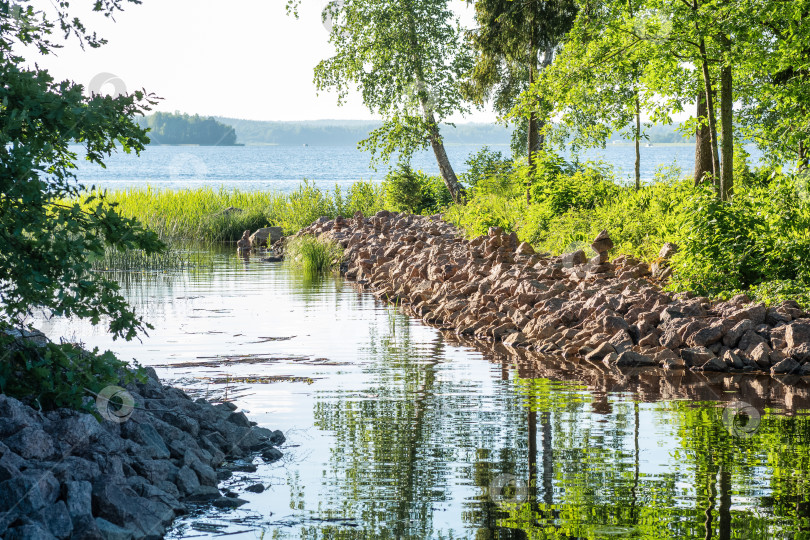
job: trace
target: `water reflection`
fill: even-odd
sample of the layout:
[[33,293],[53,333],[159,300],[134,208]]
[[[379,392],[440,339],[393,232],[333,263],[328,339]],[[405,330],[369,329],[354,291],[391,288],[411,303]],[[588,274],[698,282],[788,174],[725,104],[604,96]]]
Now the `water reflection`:
[[126,294],[156,327],[143,344],[108,343],[106,337],[78,324],[53,321],[52,331],[70,330],[86,341],[160,367],[160,374],[192,390],[209,392],[231,378],[230,397],[262,425],[285,430],[289,440],[283,461],[232,479],[234,489],[257,481],[269,486],[263,494],[240,493],[250,503],[239,510],[197,512],[178,522],[175,537],[230,535],[235,538],[647,538],[810,538],[810,435],[808,383],[766,377],[663,372],[659,370],[618,371],[580,360],[566,360],[463,341],[407,318],[339,279],[308,281],[276,264],[244,262],[231,253],[213,254],[209,267],[164,276],[123,281]]

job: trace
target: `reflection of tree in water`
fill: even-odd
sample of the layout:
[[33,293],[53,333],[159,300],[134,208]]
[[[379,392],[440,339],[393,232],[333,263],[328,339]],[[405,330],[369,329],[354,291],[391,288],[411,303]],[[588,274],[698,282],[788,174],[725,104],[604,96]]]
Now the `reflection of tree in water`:
[[[601,396],[579,386],[542,379],[510,378],[507,370],[497,390],[484,392],[478,385],[445,377],[444,344],[437,336],[427,344],[415,337],[407,319],[398,316],[393,326],[382,320],[358,360],[366,362],[370,383],[359,394],[331,395],[317,404],[315,414],[318,427],[335,435],[335,441],[317,512],[318,519],[337,519],[333,525],[306,527],[301,534],[314,538],[430,538],[448,534],[433,525],[436,503],[453,501],[452,513],[459,509],[467,530],[453,531],[460,536],[482,539],[527,538],[775,538],[810,529],[810,419],[806,416],[788,417],[765,414],[759,430],[749,440],[729,436],[715,403],[675,402],[647,404],[632,400],[630,394]],[[507,473],[529,483],[527,501],[495,501],[488,494],[494,478]],[[662,457],[641,453],[649,436],[678,448],[651,473],[648,466]],[[466,479],[476,488],[462,503],[450,497],[467,488],[453,485]]]
[[[650,406],[611,397],[612,407],[592,407],[599,400],[584,394],[577,395],[545,379],[517,379],[517,391],[525,397],[523,417],[529,442],[521,447],[525,457],[514,456],[515,461],[528,463],[527,477],[531,480],[528,500],[519,504],[484,502],[479,511],[466,514],[467,520],[478,528],[476,538],[596,538],[623,537],[663,539],[668,538],[769,538],[807,535],[810,530],[810,473],[810,419],[806,417],[765,416],[759,430],[750,439],[730,436],[714,403],[675,402]],[[670,431],[679,444],[666,471],[646,476],[641,470],[640,442],[646,437],[642,430],[641,411],[653,409],[656,435]],[[493,474],[483,474],[475,480],[483,491]],[[483,468],[493,465],[482,461],[476,465]]]
[[[335,442],[332,452],[332,470],[337,476],[324,479],[326,498],[320,501],[318,512],[320,516],[351,518],[362,524],[362,531],[357,531],[357,536],[429,538],[433,535],[433,504],[447,499],[451,463],[457,460],[456,451],[467,446],[463,441],[469,437],[474,423],[463,421],[463,416],[479,398],[459,392],[454,383],[443,381],[437,375],[437,367],[443,356],[444,344],[438,337],[427,347],[413,340],[408,319],[398,316],[394,328],[387,328],[389,334],[380,336],[373,330],[369,347],[363,351],[361,360],[370,360],[367,367],[372,383],[362,391],[372,397],[350,395],[322,401],[315,406],[316,426],[334,434]],[[324,529],[319,532],[326,537],[355,537],[353,532],[344,532],[339,536]]]

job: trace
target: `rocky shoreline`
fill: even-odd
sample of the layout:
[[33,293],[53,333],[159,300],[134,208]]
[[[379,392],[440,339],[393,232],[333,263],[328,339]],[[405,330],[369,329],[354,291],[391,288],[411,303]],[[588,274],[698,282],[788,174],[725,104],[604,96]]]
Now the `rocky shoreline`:
[[591,245],[597,255],[589,259],[583,250],[557,257],[535,253],[530,244],[518,242],[517,236],[491,227],[489,234],[467,241],[456,227],[442,221],[440,216],[424,217],[383,211],[368,219],[358,214],[352,218],[320,219],[298,233],[336,241],[346,250],[341,273],[369,289],[379,298],[401,305],[406,312],[444,330],[517,349],[523,348],[564,359],[577,359],[619,368],[657,367],[708,372],[766,373],[800,379],[810,375],[810,317],[792,300],[769,308],[741,295],[727,301],[715,301],[688,293],[669,294],[662,290],[662,280],[668,276],[667,259],[678,247],[663,245],[660,259],[653,265],[623,256],[608,262],[607,253],[614,246],[605,230]]
[[277,447],[285,441],[283,433],[259,427],[229,403],[214,405],[202,399],[193,400],[181,390],[162,385],[153,369],[147,368],[146,382],[102,390],[94,402],[102,421],[92,414],[63,409],[42,413],[11,397],[0,394],[0,537],[10,540],[53,539],[161,539],[175,517],[187,513],[193,505],[212,505],[222,508],[236,508],[245,502],[229,491],[223,494],[217,486],[236,471],[255,472],[254,458],[260,455],[266,463],[283,457]]

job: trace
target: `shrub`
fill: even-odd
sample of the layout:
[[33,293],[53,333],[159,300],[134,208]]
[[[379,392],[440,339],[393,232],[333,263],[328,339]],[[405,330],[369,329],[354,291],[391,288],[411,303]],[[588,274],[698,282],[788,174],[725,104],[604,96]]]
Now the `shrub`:
[[677,287],[692,290],[701,294],[718,294],[726,291],[745,290],[768,281],[810,283],[810,202],[796,192],[801,188],[796,177],[776,175],[768,186],[740,187],[731,202],[718,201],[711,186],[696,189],[683,209],[683,231],[680,250],[673,262],[675,269],[673,280]]
[[460,181],[470,187],[475,187],[479,182],[483,180],[508,176],[513,170],[514,167],[512,161],[504,157],[500,151],[496,151],[490,150],[488,146],[485,146],[477,152],[470,155],[466,161],[467,170],[459,176]]
[[109,351],[101,354],[97,350],[87,351],[76,345],[49,343],[41,347],[9,335],[10,327],[3,325],[0,329],[0,349],[5,353],[0,365],[0,391],[38,408],[48,410],[63,407],[93,411],[92,402],[87,399],[107,386],[123,384],[137,380],[145,381],[145,375],[141,369],[132,370]]
[[389,172],[383,183],[386,207],[391,210],[416,214],[434,214],[440,212],[453,202],[450,194],[441,178],[429,176],[421,171],[414,171],[407,165],[400,165],[398,169]]

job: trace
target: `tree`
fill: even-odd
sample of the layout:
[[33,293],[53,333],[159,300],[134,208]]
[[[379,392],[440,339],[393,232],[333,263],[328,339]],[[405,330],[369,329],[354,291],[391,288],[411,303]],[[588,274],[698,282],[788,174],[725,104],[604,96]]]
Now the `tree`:
[[459,202],[463,199],[464,189],[458,180],[445,151],[438,124],[454,113],[469,111],[460,93],[461,80],[472,67],[471,56],[463,40],[463,34],[448,5],[448,0],[348,0],[328,4],[323,15],[332,19],[330,41],[336,49],[335,55],[319,63],[315,70],[315,82],[319,90],[337,90],[339,105],[344,102],[350,90],[355,87],[359,88],[364,103],[370,111],[382,116],[383,124],[360,143],[362,148],[370,150],[375,158],[387,160],[398,150],[406,161],[414,151],[431,145],[443,179],[454,201]]
[[[552,62],[555,53],[565,35],[571,28],[577,12],[576,3],[572,0],[476,0],[475,5],[476,19],[478,26],[472,33],[472,42],[478,54],[470,83],[467,87],[467,94],[480,104],[493,97],[494,109],[502,115],[508,113],[514,106],[520,94],[526,91],[538,78],[538,74]],[[529,111],[526,119],[527,157],[530,170],[534,167],[535,155],[543,147],[542,120],[534,108]],[[527,199],[530,192],[527,188]]]
[[[88,32],[79,20],[69,14],[69,2],[59,2],[56,19],[52,21],[31,7],[12,9],[7,2],[0,5],[0,135],[0,237],[3,247],[0,251],[0,321],[21,325],[35,310],[44,309],[52,314],[90,319],[96,325],[102,317],[110,318],[109,328],[115,337],[134,338],[146,325],[134,314],[120,294],[118,284],[91,270],[90,257],[104,255],[105,246],[114,245],[121,249],[140,248],[152,253],[164,247],[155,234],[147,231],[136,221],[121,217],[111,205],[105,203],[103,194],[84,195],[74,173],[77,156],[69,145],[77,142],[85,147],[88,161],[103,166],[103,159],[118,148],[128,152],[139,152],[149,140],[132,119],[154,103],[154,97],[139,91],[117,97],[97,95],[85,96],[83,86],[68,81],[56,82],[45,70],[25,68],[25,60],[14,52],[14,47],[31,46],[43,54],[51,54],[60,46],[49,38],[55,30],[80,40],[83,46],[98,47],[105,41]],[[109,16],[122,8],[123,0],[95,2],[94,10]]]
[[610,135],[617,130],[631,135],[636,147],[635,174],[636,187],[640,188],[640,143],[642,136],[641,110],[654,106],[652,97],[641,85],[642,68],[648,61],[654,36],[661,31],[661,21],[643,10],[643,2],[603,2],[597,6],[581,5],[578,16],[557,58],[533,87],[529,94],[537,97],[544,96],[552,105],[544,110],[546,118],[556,118],[555,124],[546,126],[547,136],[561,145],[569,140],[574,147],[603,146]]

